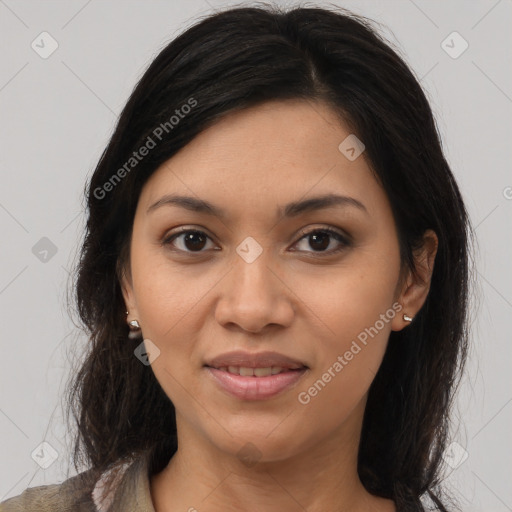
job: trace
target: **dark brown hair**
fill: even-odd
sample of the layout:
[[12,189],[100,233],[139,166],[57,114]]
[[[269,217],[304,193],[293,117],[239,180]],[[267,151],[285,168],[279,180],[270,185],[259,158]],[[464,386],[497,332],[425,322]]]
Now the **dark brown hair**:
[[[428,494],[440,510],[447,510],[438,488],[440,464],[450,424],[448,415],[466,356],[467,332],[469,220],[461,195],[443,152],[431,108],[417,79],[390,43],[377,33],[369,20],[340,8],[294,8],[286,10],[267,5],[225,10],[202,19],[167,45],[151,63],[131,95],[85,191],[88,213],[86,232],[76,271],[76,305],[89,339],[88,352],[69,389],[68,405],[76,422],[75,462],[100,471],[129,456],[149,453],[152,473],[162,470],[177,449],[174,407],[150,369],[133,356],[138,341],[127,340],[128,328],[119,279],[129,264],[129,247],[134,215],[141,189],[154,171],[207,127],[232,112],[272,100],[300,99],[325,101],[366,145],[365,156],[389,198],[397,228],[402,266],[414,270],[413,255],[427,229],[435,230],[439,243],[429,294],[424,305],[408,328],[391,334],[385,358],[370,388],[359,449],[358,472],[368,492],[394,500],[399,511],[424,511],[420,497]],[[135,167],[114,182],[113,176],[161,125],[192,99],[196,102]],[[115,183],[105,191],[106,182]]]

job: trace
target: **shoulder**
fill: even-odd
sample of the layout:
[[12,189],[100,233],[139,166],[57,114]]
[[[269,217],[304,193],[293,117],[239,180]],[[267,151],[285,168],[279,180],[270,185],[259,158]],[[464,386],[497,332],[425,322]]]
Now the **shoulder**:
[[19,495],[0,503],[0,512],[71,512],[73,509],[81,512],[97,512],[91,497],[91,493],[94,485],[90,478],[92,472],[86,472],[70,478],[59,484],[46,485],[29,488],[24,491]]
[[128,467],[133,466],[133,469],[140,470],[140,464],[132,465],[133,460],[121,461],[112,468],[102,473],[91,470],[86,471],[70,478],[59,484],[46,485],[29,488],[19,495],[0,503],[0,512],[102,512],[108,509],[118,488],[122,481]]

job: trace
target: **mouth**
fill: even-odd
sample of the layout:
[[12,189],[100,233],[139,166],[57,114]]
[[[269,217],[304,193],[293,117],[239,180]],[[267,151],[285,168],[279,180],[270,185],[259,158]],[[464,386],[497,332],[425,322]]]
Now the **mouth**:
[[307,367],[303,362],[280,353],[267,351],[265,352],[253,353],[241,351],[236,351],[225,353],[217,356],[205,362],[205,366],[245,376],[252,376],[250,375],[262,376],[279,373],[283,370],[292,370],[301,369]]
[[216,357],[203,366],[216,385],[224,392],[233,397],[243,400],[259,400],[268,399],[289,390],[294,387],[309,369],[304,363],[281,354],[270,352],[252,354],[245,352],[233,352]]
[[291,368],[284,368],[280,366],[258,367],[255,368],[239,366],[233,366],[213,367],[206,365],[206,367],[212,368],[220,371],[227,372],[231,374],[246,377],[258,377],[256,378],[266,377],[271,375],[275,375],[287,372],[299,371],[307,367]]

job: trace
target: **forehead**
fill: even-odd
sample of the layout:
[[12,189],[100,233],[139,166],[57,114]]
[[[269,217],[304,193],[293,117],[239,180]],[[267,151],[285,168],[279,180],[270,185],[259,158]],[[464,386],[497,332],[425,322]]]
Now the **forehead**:
[[350,133],[341,120],[325,103],[300,100],[285,100],[268,102],[246,109],[228,114],[216,123],[198,135],[181,153],[189,153],[193,150],[195,159],[209,159],[213,154],[241,161],[245,160],[258,154],[259,158],[257,162],[247,162],[259,165],[264,162],[268,165],[271,161],[295,163],[307,162],[312,159],[322,162],[339,154],[338,144]]
[[156,170],[145,185],[139,202],[146,209],[165,193],[176,192],[222,204],[242,204],[248,208],[252,205],[262,212],[272,204],[284,204],[308,195],[326,194],[335,192],[356,197],[377,206],[386,201],[384,193],[376,181],[362,153],[358,158],[351,160],[339,148],[348,137],[353,136],[337,114],[324,103],[298,100],[270,102],[229,114],[199,134],[175,155]]

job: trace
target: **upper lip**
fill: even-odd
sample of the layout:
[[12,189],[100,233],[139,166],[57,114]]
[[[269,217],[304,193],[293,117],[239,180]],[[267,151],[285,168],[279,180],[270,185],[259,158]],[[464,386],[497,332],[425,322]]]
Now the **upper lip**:
[[240,351],[234,351],[218,355],[206,362],[206,366],[216,368],[229,367],[227,366],[254,368],[278,367],[290,369],[295,369],[306,368],[307,366],[301,362],[285,355],[270,351],[255,353]]

